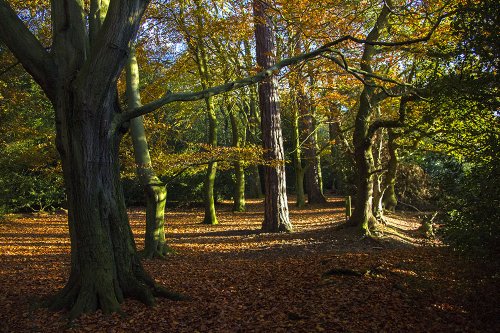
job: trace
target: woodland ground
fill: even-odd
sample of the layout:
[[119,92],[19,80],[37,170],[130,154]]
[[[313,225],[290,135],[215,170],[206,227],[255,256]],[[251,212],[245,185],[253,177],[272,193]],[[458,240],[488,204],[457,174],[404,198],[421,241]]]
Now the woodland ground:
[[[176,302],[159,298],[154,307],[148,307],[129,299],[123,305],[124,314],[104,315],[100,312],[86,315],[70,323],[63,312],[52,312],[35,307],[37,299],[62,287],[68,275],[70,250],[65,214],[29,214],[10,216],[0,222],[0,332],[354,332],[500,332],[500,273],[495,267],[459,256],[436,241],[427,241],[418,234],[419,221],[409,215],[394,214],[389,216],[389,225],[380,241],[361,239],[350,229],[338,228],[344,220],[343,201],[339,198],[329,198],[329,204],[296,210],[291,202],[291,218],[296,231],[291,234],[266,234],[259,231],[263,213],[262,201],[256,200],[248,201],[248,212],[234,214],[229,203],[218,206],[219,226],[200,225],[204,213],[199,208],[169,209],[166,216],[169,243],[177,253],[164,260],[147,260],[143,263],[157,281],[176,291],[190,296],[191,300]],[[130,209],[130,216],[138,247],[142,247],[145,214],[143,209]]]

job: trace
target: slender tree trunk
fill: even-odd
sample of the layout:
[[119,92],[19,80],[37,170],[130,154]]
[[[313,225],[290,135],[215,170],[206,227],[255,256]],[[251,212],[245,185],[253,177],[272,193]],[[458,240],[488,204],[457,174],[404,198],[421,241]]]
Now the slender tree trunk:
[[[303,129],[302,130],[304,149],[304,158],[306,162],[305,182],[308,199],[308,204],[319,204],[327,202],[322,189],[322,179],[320,161],[318,154],[315,110],[314,103],[311,96],[306,96],[305,85],[302,81],[299,84],[300,89],[298,91],[299,105],[299,109],[301,116]],[[311,70],[309,74],[311,86],[313,85],[313,76]],[[299,81],[305,80],[299,71]]]
[[320,166],[317,154],[317,148],[314,118],[309,111],[301,116],[303,124],[303,129],[302,133],[304,137],[303,141],[304,143],[304,156],[306,161],[305,176],[305,182],[308,199],[308,204],[315,204],[326,203],[326,199],[323,194],[322,189],[322,183]]
[[[137,171],[137,176],[141,185],[144,186],[146,197],[146,219],[145,242],[143,256],[147,258],[164,258],[169,249],[166,243],[164,225],[164,213],[167,195],[165,184],[162,183],[156,174],[152,166],[146,135],[143,122],[143,116],[132,119],[130,122],[130,129],[134,150],[134,154]],[[131,48],[127,65],[127,97],[129,108],[136,108],[141,106],[139,90],[139,71],[135,54],[135,49]]]
[[[263,146],[265,150],[265,159],[269,164],[264,167],[265,183],[265,215],[262,227],[263,231],[274,232],[289,232],[293,230],[289,218],[286,190],[285,169],[284,164],[285,160],[282,135],[277,89],[277,78],[273,75],[259,84],[259,103],[262,116],[262,126]],[[267,68],[274,63],[273,57],[275,53],[274,37],[272,32],[270,19],[266,12],[269,6],[267,2],[259,0],[253,0],[255,23],[256,51],[258,65],[263,68]]]
[[[257,108],[257,95],[255,86],[249,86],[249,128],[248,126],[249,133],[248,138],[252,138],[254,144],[261,144],[257,138],[262,135],[259,135],[260,127],[260,119]],[[263,184],[260,176],[259,167],[256,165],[250,167],[250,171],[252,176],[252,183],[250,184],[251,190],[255,198],[263,198],[262,184]]]
[[340,124],[334,117],[330,117],[329,122],[329,141],[334,143],[331,146],[331,150],[330,152],[332,160],[331,170],[332,176],[332,190],[335,194],[342,186],[344,180],[340,172],[337,170],[336,165],[339,154],[340,149],[339,148],[340,145],[339,140],[340,128]]
[[[374,162],[374,169],[378,171],[374,175],[374,186],[373,203],[374,201],[373,209],[373,213],[378,222],[384,222],[383,213],[383,208],[382,199],[385,191],[385,187],[383,181],[384,177],[384,173],[382,171],[383,165],[382,161],[383,139],[383,129],[381,129],[377,137],[378,141],[378,145],[376,151]],[[378,116],[380,116],[380,112],[377,112]]]
[[[209,162],[205,178],[204,185],[204,195],[205,213],[204,217],[203,224],[209,224],[214,225],[218,224],[215,207],[215,200],[214,193],[215,181],[217,169],[217,162]],[[205,99],[208,114],[208,120],[209,124],[208,131],[208,144],[212,146],[217,146],[217,121],[212,99],[211,97]]]
[[[208,57],[203,40],[204,36],[204,23],[202,9],[202,5],[200,0],[194,0],[195,5],[196,35],[194,41],[189,41],[191,50],[194,54],[200,78],[202,89],[207,89],[210,85],[210,74],[208,68]],[[205,212],[203,224],[208,224],[215,225],[219,223],[216,216],[214,190],[217,167],[217,162],[211,161],[208,165],[204,183],[204,198]],[[217,118],[212,96],[207,96],[205,100],[208,122],[208,137],[207,144],[213,146],[217,146]]]
[[249,171],[251,176],[251,180],[252,180],[249,185],[250,189],[251,197],[259,199],[264,197],[262,190],[262,183],[259,170],[259,167],[256,165],[249,167]]
[[305,170],[302,164],[300,135],[299,120],[300,116],[298,111],[298,107],[293,106],[293,114],[292,118],[293,130],[293,141],[294,145],[293,150],[293,159],[295,174],[295,190],[297,199],[296,206],[300,208],[305,206],[305,201],[304,180]]
[[[257,85],[248,86],[248,121],[247,140],[257,145],[262,144],[259,142],[261,135],[259,134],[260,128],[260,119],[257,106]],[[263,196],[261,179],[258,166],[256,165],[249,168],[252,181],[250,184],[250,192],[254,198],[262,198]],[[252,51],[249,41],[244,41],[244,50],[245,54],[244,58],[245,66],[249,72],[254,67]]]
[[[233,164],[235,175],[236,180],[234,188],[234,198],[233,211],[241,212],[245,211],[245,177],[244,168],[241,161],[238,160]],[[232,141],[233,147],[238,148],[243,145],[244,139],[242,133],[238,124],[238,120],[234,110],[230,110],[230,117],[232,133]]]
[[394,211],[397,204],[397,197],[395,191],[395,186],[397,171],[398,159],[397,146],[395,141],[397,137],[397,135],[393,129],[388,129],[388,149],[390,157],[388,163],[388,168],[385,179],[385,185],[386,189],[383,196],[383,203],[384,209],[390,211]]

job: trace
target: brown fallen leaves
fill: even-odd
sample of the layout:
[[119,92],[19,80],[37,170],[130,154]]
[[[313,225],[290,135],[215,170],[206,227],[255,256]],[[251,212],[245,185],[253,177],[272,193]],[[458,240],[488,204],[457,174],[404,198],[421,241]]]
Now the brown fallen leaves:
[[[447,248],[418,238],[418,220],[394,215],[388,218],[391,228],[386,230],[381,241],[360,238],[349,229],[338,229],[343,219],[342,201],[331,197],[328,204],[300,210],[292,208],[291,215],[295,230],[293,234],[265,234],[259,232],[263,207],[260,201],[250,201],[247,213],[231,213],[229,203],[219,206],[219,226],[201,225],[202,213],[201,209],[171,210],[166,214],[169,244],[178,252],[165,260],[147,260],[144,264],[157,281],[174,290],[192,296],[190,301],[177,302],[161,299],[151,308],[129,299],[123,305],[123,314],[104,315],[100,312],[89,314],[69,323],[62,312],[55,313],[35,307],[37,298],[54,292],[63,286],[69,270],[69,246],[65,214],[43,215],[22,215],[0,222],[0,332],[328,332],[494,332],[500,330],[500,304],[498,293],[500,277],[497,270],[457,256]],[[131,221],[140,249],[143,241],[144,212],[141,208],[130,210]]]

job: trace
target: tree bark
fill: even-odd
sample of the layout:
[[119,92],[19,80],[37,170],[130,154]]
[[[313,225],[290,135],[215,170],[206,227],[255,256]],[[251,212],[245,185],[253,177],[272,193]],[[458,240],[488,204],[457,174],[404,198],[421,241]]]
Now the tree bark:
[[[375,217],[378,222],[384,222],[383,214],[384,212],[383,203],[382,201],[385,190],[384,177],[382,158],[383,148],[383,127],[379,132],[377,136],[378,142],[378,146],[376,146],[376,152],[374,160],[374,169],[378,171],[374,175],[374,186],[373,203],[374,201],[373,209],[373,213]],[[377,112],[377,115],[380,116],[380,112]]]
[[[321,204],[327,202],[322,189],[322,179],[320,161],[318,154],[317,139],[316,125],[314,101],[311,96],[307,97],[305,89],[305,84],[300,81],[305,80],[300,72],[299,72],[300,88],[298,92],[299,102],[299,106],[302,122],[302,130],[304,149],[304,157],[306,162],[305,179],[306,190],[309,204]],[[310,85],[313,86],[313,75],[311,69],[309,74],[310,80]]]
[[[133,144],[137,176],[141,185],[144,186],[146,198],[146,217],[145,244],[143,254],[144,258],[164,258],[170,249],[166,243],[164,225],[164,213],[167,195],[167,191],[165,185],[160,180],[153,169],[151,160],[143,122],[143,116],[134,118],[130,120],[130,132]],[[127,65],[127,97],[129,109],[141,106],[141,100],[139,90],[139,71],[135,54],[135,49],[131,48]]]
[[[233,211],[241,212],[245,211],[245,174],[244,168],[242,162],[238,160],[233,163],[233,166],[235,174],[235,178],[234,195]],[[232,141],[233,147],[237,148],[241,147],[244,143],[244,132],[241,130],[234,110],[230,110],[230,117],[232,133]]]
[[300,208],[305,206],[305,199],[304,180],[305,170],[302,164],[300,134],[299,123],[299,119],[298,108],[294,108],[293,120],[293,138],[294,148],[293,158],[295,173],[295,190],[297,199],[296,200],[296,206]]
[[390,211],[394,211],[397,204],[397,197],[395,191],[395,186],[397,171],[398,159],[397,146],[395,141],[398,135],[393,129],[388,129],[388,149],[390,158],[389,158],[386,176],[385,179],[385,187],[386,189],[383,196],[383,203],[384,209]]
[[[374,162],[372,150],[373,140],[373,136],[370,132],[370,127],[373,116],[373,100],[375,88],[373,79],[369,76],[365,76],[365,84],[360,96],[359,106],[355,121],[355,126],[353,135],[354,151],[354,156],[357,174],[357,192],[354,210],[349,223],[359,228],[365,234],[370,234],[370,228],[377,223],[372,211],[373,199],[373,190]],[[390,12],[390,8],[384,3],[381,11],[375,25],[369,33],[366,39],[369,42],[377,41],[382,31],[386,26]],[[368,73],[373,73],[371,63],[376,52],[375,46],[366,42],[361,61],[361,69]]]
[[[208,68],[208,57],[204,43],[204,25],[201,0],[194,0],[195,5],[196,35],[194,40],[189,38],[188,43],[192,52],[193,52],[198,69],[202,89],[207,89],[210,85],[210,74]],[[218,224],[215,207],[215,199],[214,195],[215,181],[217,170],[217,162],[211,161],[208,165],[204,183],[204,199],[205,211],[204,218],[202,223],[212,225]],[[217,120],[215,108],[213,103],[213,99],[210,95],[204,98],[206,107],[208,122],[208,133],[207,144],[211,146],[217,146]]]
[[[265,214],[262,229],[269,232],[288,232],[292,231],[292,224],[290,224],[286,191],[285,168],[284,163],[285,161],[278,99],[277,90],[277,80],[274,75],[259,83],[259,104],[262,116],[261,128],[262,126],[263,145],[265,152],[264,158],[268,164],[264,167],[265,185]],[[269,17],[266,13],[269,5],[266,1],[254,0],[253,4],[254,12],[257,64],[263,68],[268,68],[273,64],[275,51],[274,37],[271,28],[271,22]]]
[[[253,85],[248,87],[248,119],[247,134],[246,136],[248,141],[257,145],[261,144],[260,126],[261,120],[258,112],[257,103],[257,86]],[[263,197],[262,184],[258,165],[254,165],[249,168],[251,177],[251,181],[249,185],[251,196],[259,199]],[[252,50],[249,41],[244,41],[244,58],[243,58],[246,69],[248,71],[255,67],[253,60]]]

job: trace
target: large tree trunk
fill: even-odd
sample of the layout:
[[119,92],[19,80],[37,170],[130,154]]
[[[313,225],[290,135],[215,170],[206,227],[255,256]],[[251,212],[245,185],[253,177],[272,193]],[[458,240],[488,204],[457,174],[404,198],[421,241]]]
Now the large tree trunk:
[[[143,256],[146,258],[164,258],[168,252],[169,248],[166,243],[164,225],[164,213],[167,195],[167,191],[165,185],[160,180],[153,169],[149,152],[142,116],[130,120],[130,132],[132,139],[138,180],[145,190],[146,198],[146,218],[145,241]],[[131,109],[142,106],[139,92],[139,71],[135,54],[135,49],[131,48],[127,66],[127,93],[128,107]]]
[[[259,84],[259,101],[262,117],[262,126],[263,146],[265,150],[265,159],[268,164],[264,167],[265,185],[265,215],[262,227],[263,231],[274,232],[288,232],[293,230],[289,218],[286,190],[285,169],[285,162],[278,97],[276,89],[277,85],[277,80],[274,75]],[[274,62],[273,57],[275,53],[274,37],[271,28],[271,23],[269,17],[266,13],[269,6],[265,1],[258,0],[254,0],[253,4],[254,8],[255,26],[256,48],[257,62],[260,67],[267,68],[271,66]]]
[[119,303],[127,296],[137,298],[149,305],[153,303],[155,293],[161,291],[144,270],[140,262],[128,220],[119,174],[118,149],[122,133],[111,128],[113,118],[119,111],[115,89],[110,89],[104,100],[97,104],[91,103],[96,100],[88,95],[88,89],[74,82],[60,86],[56,106],[57,113],[58,145],[61,156],[68,198],[69,225],[72,248],[71,274],[67,285],[51,302],[52,309],[71,308],[70,317],[101,308],[105,313],[119,310]]

